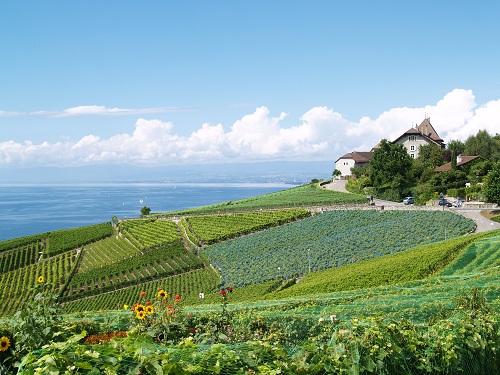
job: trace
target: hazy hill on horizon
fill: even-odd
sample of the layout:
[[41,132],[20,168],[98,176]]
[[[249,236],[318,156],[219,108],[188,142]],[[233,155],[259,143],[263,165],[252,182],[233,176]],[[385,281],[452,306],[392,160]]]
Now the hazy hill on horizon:
[[62,183],[147,183],[172,182],[185,183],[189,182],[238,183],[277,183],[300,184],[309,182],[313,179],[329,179],[334,168],[334,163],[330,161],[299,162],[291,161],[274,162],[182,165],[161,166],[113,165],[100,165],[73,167],[15,167],[0,167],[1,184],[39,184]]

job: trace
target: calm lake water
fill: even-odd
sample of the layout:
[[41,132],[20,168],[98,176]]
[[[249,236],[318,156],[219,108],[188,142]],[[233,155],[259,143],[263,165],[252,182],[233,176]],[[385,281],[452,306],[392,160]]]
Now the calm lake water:
[[173,183],[120,183],[122,184],[62,185],[45,185],[41,186],[23,185],[0,185],[0,241],[23,236],[55,230],[72,228],[110,221],[113,215],[119,218],[138,217],[143,206],[151,207],[152,212],[164,212],[195,207],[250,197],[290,188],[294,185],[265,183],[261,184],[251,183],[246,184],[190,183],[177,184]]

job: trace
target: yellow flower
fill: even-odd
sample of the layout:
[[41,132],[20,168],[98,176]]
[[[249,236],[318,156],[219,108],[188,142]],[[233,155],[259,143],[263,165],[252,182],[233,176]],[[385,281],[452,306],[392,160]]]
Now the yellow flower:
[[126,304],[123,305],[124,310],[128,310],[129,306]]
[[4,336],[0,338],[0,352],[5,351],[10,347],[10,342],[8,337]]
[[168,293],[162,289],[160,290],[159,290],[157,295],[159,298],[166,299],[168,297]]
[[39,283],[43,283],[45,281],[44,276],[39,276],[37,280],[38,282]]
[[140,320],[144,319],[146,316],[146,312],[144,311],[138,311],[136,314],[136,318]]
[[145,307],[145,312],[150,315],[154,313],[154,307],[150,305],[149,305]]
[[144,312],[145,310],[144,306],[142,304],[138,304],[135,308],[135,311],[138,312]]

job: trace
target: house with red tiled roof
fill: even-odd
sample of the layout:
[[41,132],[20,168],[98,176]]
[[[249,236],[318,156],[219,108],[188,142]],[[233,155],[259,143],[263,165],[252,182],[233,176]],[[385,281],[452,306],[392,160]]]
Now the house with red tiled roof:
[[[469,165],[480,158],[479,156],[468,156],[458,155],[457,157],[456,168],[459,169],[463,168],[464,165],[471,166]],[[446,172],[451,170],[452,168],[452,163],[450,162],[448,163],[443,165],[435,169],[436,172]]]
[[[438,134],[432,125],[429,117],[426,117],[421,124],[411,128],[391,143],[399,143],[405,146],[409,155],[413,158],[417,158],[421,146],[429,144],[434,144],[442,148],[446,148],[443,140]],[[377,145],[369,152],[364,152],[354,151],[346,154],[339,158],[335,163],[336,168],[341,172],[341,176],[351,176],[351,167],[361,167],[369,163],[373,155],[373,150],[379,146]]]
[[442,148],[446,148],[443,140],[438,134],[430,122],[430,118],[426,117],[421,124],[408,130],[395,140],[391,143],[396,143],[403,144],[406,148],[409,155],[413,158],[417,158],[419,153],[419,148],[424,145],[430,144],[434,144]]
[[341,172],[341,176],[351,176],[351,168],[356,167],[361,167],[367,165],[370,161],[373,155],[373,152],[363,152],[353,151],[342,156],[335,162],[336,168]]

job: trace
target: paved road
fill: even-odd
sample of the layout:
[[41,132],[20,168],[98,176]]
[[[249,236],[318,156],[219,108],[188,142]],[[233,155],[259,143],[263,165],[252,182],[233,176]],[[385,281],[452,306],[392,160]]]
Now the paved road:
[[[481,209],[467,208],[444,208],[447,210],[454,211],[458,213],[475,221],[477,226],[475,233],[476,232],[482,232],[495,229],[500,229],[500,223],[495,222],[488,219],[481,214]],[[323,186],[328,189],[333,190],[344,192],[348,192],[345,188],[346,180],[336,180]],[[379,200],[374,198],[375,206],[383,206],[387,207],[396,206],[404,206],[403,203]],[[443,208],[437,207],[435,209],[441,209]]]

